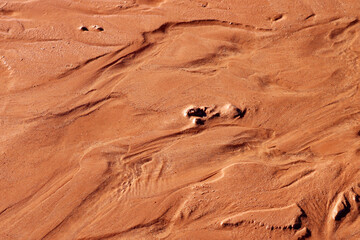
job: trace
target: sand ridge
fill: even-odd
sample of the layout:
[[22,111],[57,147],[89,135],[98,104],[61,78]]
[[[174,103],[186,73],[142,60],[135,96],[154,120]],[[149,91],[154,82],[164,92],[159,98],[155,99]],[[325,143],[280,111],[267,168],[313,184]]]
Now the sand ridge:
[[25,1],[2,1],[0,8],[0,239],[267,239],[360,239],[360,179],[360,123],[359,63],[360,45],[359,2],[354,0],[276,1],[254,0],[191,1],[153,0],[29,0]]

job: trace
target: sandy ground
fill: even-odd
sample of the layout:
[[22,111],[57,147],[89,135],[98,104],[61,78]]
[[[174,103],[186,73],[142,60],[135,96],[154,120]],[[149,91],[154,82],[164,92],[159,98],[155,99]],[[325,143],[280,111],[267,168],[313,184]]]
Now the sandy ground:
[[360,2],[356,0],[179,0],[38,0],[1,1],[0,8],[0,240],[32,239],[306,239],[360,239],[360,59]]

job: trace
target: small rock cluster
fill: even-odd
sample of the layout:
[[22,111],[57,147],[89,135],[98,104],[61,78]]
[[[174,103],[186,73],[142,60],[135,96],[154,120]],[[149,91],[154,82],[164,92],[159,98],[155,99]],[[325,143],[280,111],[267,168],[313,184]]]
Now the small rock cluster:
[[239,118],[239,119],[244,117],[246,113],[247,109],[245,108],[242,110],[239,108],[231,104],[227,104],[220,108],[216,107],[218,106],[212,107],[202,106],[198,107],[194,107],[192,106],[186,109],[184,113],[185,116],[192,120],[195,125],[204,125],[207,120],[209,120],[220,117],[225,118],[232,118],[234,119]]
[[[97,31],[104,31],[104,28],[102,27],[97,25],[93,25],[92,28],[93,29]],[[85,26],[81,26],[79,29],[82,31],[89,31],[89,28]]]

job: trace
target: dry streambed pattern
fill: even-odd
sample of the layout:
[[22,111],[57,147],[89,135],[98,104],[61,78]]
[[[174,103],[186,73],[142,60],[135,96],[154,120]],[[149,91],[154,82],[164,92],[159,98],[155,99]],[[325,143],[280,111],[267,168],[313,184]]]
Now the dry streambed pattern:
[[359,239],[360,153],[359,62],[360,40],[358,16],[359,2],[344,3],[319,1],[296,3],[296,12],[290,2],[254,1],[254,5],[236,1],[86,1],[5,1],[0,7],[0,74],[2,81],[0,88],[0,142],[0,194],[0,239],[170,239],[306,239]]

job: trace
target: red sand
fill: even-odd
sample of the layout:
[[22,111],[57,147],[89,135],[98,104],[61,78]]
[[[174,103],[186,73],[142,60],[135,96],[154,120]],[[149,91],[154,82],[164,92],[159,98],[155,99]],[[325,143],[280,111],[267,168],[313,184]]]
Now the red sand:
[[359,90],[360,68],[360,2],[356,0],[304,0],[300,1],[280,0],[155,1],[149,0],[23,0],[25,1],[0,1],[0,239],[271,239],[360,239],[360,94]]

